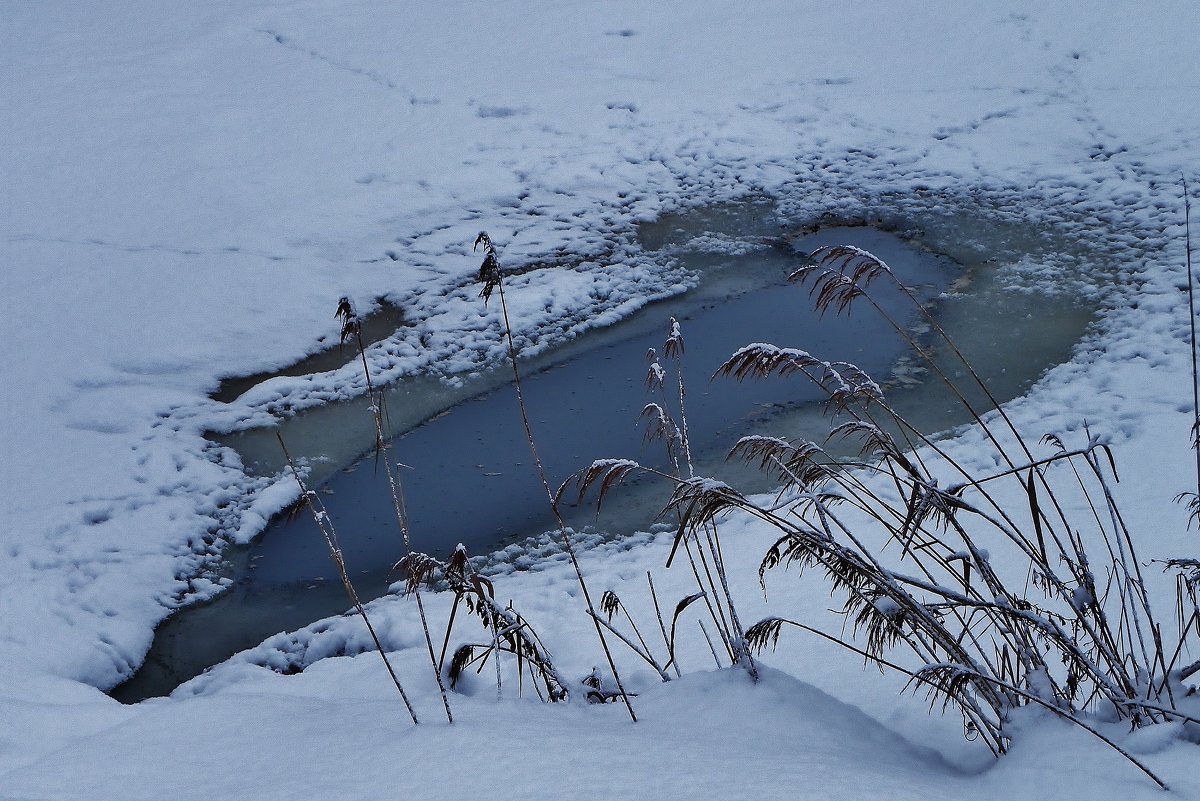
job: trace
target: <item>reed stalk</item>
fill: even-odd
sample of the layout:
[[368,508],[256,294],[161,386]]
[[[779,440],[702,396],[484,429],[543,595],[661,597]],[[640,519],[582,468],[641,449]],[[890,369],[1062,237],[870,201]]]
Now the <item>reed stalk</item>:
[[[391,445],[387,430],[385,397],[382,391],[376,391],[369,368],[360,320],[348,298],[341,297],[335,315],[342,320],[341,344],[353,336],[361,362],[371,407],[376,436],[375,449],[377,465],[382,462],[395,517],[400,533],[406,557],[413,554],[410,532],[410,526],[401,481],[388,455]],[[410,589],[415,599],[431,665],[448,722],[453,724],[453,716],[438,661],[435,656],[430,629],[419,585],[415,585]]]
[[316,493],[308,488],[297,465],[291,457],[281,436],[276,434],[288,465],[301,493],[301,502],[309,508],[329,550],[333,562],[349,598],[357,613],[361,617],[393,683],[405,706],[414,724],[419,724],[419,720],[381,641],[349,576],[332,521]]
[[514,385],[520,416],[537,475],[547,497],[550,508],[556,520],[562,542],[573,568],[590,617],[622,700],[633,722],[638,721],[629,696],[625,689],[614,661],[586,582],[566,523],[561,513],[556,495],[548,480],[545,468],[539,454],[525,402],[516,348],[504,290],[503,275],[494,245],[486,232],[480,232],[473,247],[484,246],[485,257],[480,269],[480,280],[484,284],[480,294],[487,303],[494,289],[498,290],[509,359],[514,379]]

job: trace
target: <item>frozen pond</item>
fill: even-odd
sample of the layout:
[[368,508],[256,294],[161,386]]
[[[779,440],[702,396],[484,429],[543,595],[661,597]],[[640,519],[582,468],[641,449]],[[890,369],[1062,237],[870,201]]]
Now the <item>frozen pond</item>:
[[[719,475],[743,488],[767,489],[761,478],[722,461],[729,446],[747,432],[820,439],[827,424],[815,409],[816,392],[801,378],[737,383],[708,377],[727,356],[746,343],[762,341],[803,348],[824,359],[852,361],[885,383],[891,402],[932,431],[964,423],[961,411],[933,383],[887,382],[905,352],[896,334],[864,304],[849,318],[816,318],[804,288],[786,285],[783,278],[821,244],[852,244],[871,250],[934,305],[940,322],[958,339],[1002,400],[1020,394],[1044,369],[1066,359],[1094,312],[1088,305],[1008,289],[997,267],[964,251],[952,259],[895,235],[867,227],[835,227],[785,237],[766,209],[746,205],[728,219],[676,218],[643,227],[644,247],[674,257],[703,275],[697,290],[651,306],[611,328],[595,332],[530,365],[524,388],[540,451],[552,481],[560,481],[595,458],[621,455],[649,463],[663,462],[662,444],[643,444],[639,413],[652,398],[645,388],[646,350],[661,347],[670,315],[680,319],[687,345],[684,361],[690,430],[701,473]],[[475,395],[419,379],[391,389],[388,408],[427,419],[399,436],[392,452],[401,463],[415,549],[444,554],[460,542],[479,555],[554,527],[542,489],[532,469],[511,386],[502,382]],[[209,666],[272,635],[345,610],[348,604],[318,530],[308,514],[275,523],[250,548],[230,549],[231,587],[212,602],[182,611],[161,624],[143,669],[113,694],[125,702],[165,693]],[[356,585],[364,599],[386,593],[402,548],[384,477],[373,470],[371,456],[345,467],[347,459],[369,442],[370,419],[361,405],[343,404],[294,419],[285,434],[290,446],[310,454],[330,451],[335,469],[322,487]],[[591,507],[565,509],[570,526],[592,526],[612,537],[648,527],[664,500],[661,488],[635,486],[610,500],[599,518]],[[228,435],[220,440],[240,451],[248,468],[269,474],[281,468],[274,432]],[[908,302],[891,289],[876,298],[896,317],[913,319]],[[713,227],[736,228],[729,239],[709,235]]]

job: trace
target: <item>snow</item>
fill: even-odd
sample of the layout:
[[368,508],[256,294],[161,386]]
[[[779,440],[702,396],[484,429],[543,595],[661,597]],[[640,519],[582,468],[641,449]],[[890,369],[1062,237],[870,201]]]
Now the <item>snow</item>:
[[[428,371],[465,378],[504,357],[498,307],[478,301],[471,243],[483,228],[496,237],[521,348],[541,351],[684,289],[694,279],[638,248],[634,225],[693,205],[770,196],[786,218],[987,215],[1039,228],[1117,258],[1120,277],[1092,338],[1007,411],[1024,427],[1082,437],[1085,420],[1117,450],[1125,508],[1146,559],[1195,554],[1184,510],[1170,499],[1191,486],[1180,175],[1193,173],[1200,132],[1194,3],[962,3],[690,2],[573,4],[517,0],[496,4],[222,0],[183,6],[128,0],[97,4],[7,2],[0,13],[0,136],[4,459],[0,574],[0,798],[378,797],[402,787],[421,797],[695,797],[701,793],[751,797],[1154,797],[1154,785],[1083,732],[1031,713],[1010,756],[976,774],[954,720],[925,715],[922,699],[896,697],[900,684],[798,635],[784,637],[761,687],[748,687],[738,672],[705,673],[707,647],[693,630],[681,682],[660,685],[630,664],[641,722],[631,726],[619,707],[552,706],[484,693],[452,696],[460,722],[440,725],[411,603],[385,598],[372,606],[429,723],[406,727],[375,654],[335,655],[365,647],[352,619],[317,624],[234,659],[168,698],[124,708],[101,694],[134,671],[170,608],[220,590],[211,572],[224,541],[249,538],[296,496],[290,484],[246,477],[235,456],[202,436],[265,422],[273,410],[302,408],[363,392],[357,367],[268,382],[227,405],[207,398],[224,377],[280,368],[316,350],[337,331],[332,308],[346,294],[364,314],[380,296],[402,305],[413,325],[369,352],[380,379]],[[572,677],[601,664],[571,570],[560,562],[501,582]],[[827,607],[825,591],[773,576],[763,602],[754,570],[770,535],[736,521],[724,530],[747,619]],[[667,598],[686,595],[687,578],[661,569],[669,543],[650,538],[585,554],[584,571],[650,617],[642,581],[649,568]],[[1193,745],[1156,731],[1128,738],[1181,797],[1200,798]],[[287,677],[254,665],[290,651],[306,659],[304,673]],[[983,435],[967,428],[955,440],[956,453],[982,453]],[[1013,271],[1016,288],[1046,283],[1033,262]]]

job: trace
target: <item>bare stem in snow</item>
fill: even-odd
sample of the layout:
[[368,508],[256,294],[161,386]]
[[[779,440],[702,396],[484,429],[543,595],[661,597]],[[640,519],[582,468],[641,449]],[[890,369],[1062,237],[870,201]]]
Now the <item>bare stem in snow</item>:
[[1196,458],[1196,493],[1195,498],[1197,505],[1196,517],[1200,521],[1200,368],[1198,368],[1197,311],[1195,294],[1195,277],[1192,261],[1192,250],[1190,234],[1190,200],[1186,178],[1182,177],[1185,217],[1185,243],[1188,299],[1189,303],[1189,322],[1193,399],[1193,424],[1191,433],[1192,445]]
[[514,385],[519,409],[526,437],[538,477],[545,491],[552,512],[557,522],[564,547],[572,564],[590,616],[621,697],[633,722],[637,720],[629,695],[624,688],[603,631],[579,563],[567,525],[561,514],[556,496],[547,478],[546,472],[538,452],[524,399],[516,348],[504,293],[503,277],[495,248],[486,232],[480,232],[474,246],[484,245],[485,257],[480,269],[481,295],[486,303],[495,289],[499,291],[500,300],[509,359],[514,377]]
[[[387,431],[385,397],[382,391],[376,392],[368,365],[360,320],[348,298],[341,297],[335,316],[342,320],[341,343],[353,336],[358,350],[368,391],[376,436],[376,463],[382,461],[388,485],[394,513],[401,535],[406,557],[412,555],[410,528],[401,481],[388,455],[391,446]],[[430,630],[419,586],[414,586],[412,590],[427,645],[428,654],[448,722],[453,724],[453,717],[446,690],[434,651]]]
[[356,611],[362,619],[396,689],[405,704],[414,724],[420,724],[415,711],[387,655],[384,647],[350,579],[331,519],[324,508],[317,494],[308,488],[296,464],[292,459],[281,436],[277,435],[281,447],[288,465],[301,493],[301,500],[310,510],[318,527],[322,534],[344,587]]

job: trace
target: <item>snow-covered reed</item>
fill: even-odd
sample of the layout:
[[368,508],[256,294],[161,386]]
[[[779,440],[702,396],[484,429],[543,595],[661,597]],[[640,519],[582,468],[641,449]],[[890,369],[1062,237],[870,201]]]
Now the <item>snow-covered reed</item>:
[[[616,459],[598,460],[577,480],[582,493],[595,486],[601,500],[628,474],[644,471],[675,485],[667,510],[678,519],[676,544],[704,542],[723,514],[736,511],[768,524],[780,534],[763,559],[758,574],[786,566],[818,569],[841,599],[842,632],[834,635],[802,621],[768,616],[741,635],[738,627],[723,631],[732,647],[760,650],[777,642],[785,624],[839,642],[881,668],[908,675],[911,689],[928,692],[931,703],[960,710],[968,737],[981,739],[996,756],[1009,751],[1012,713],[1021,706],[1041,706],[1093,733],[1162,785],[1146,766],[1094,726],[1097,718],[1122,719],[1132,727],[1175,721],[1190,738],[1200,726],[1200,708],[1186,682],[1200,672],[1200,663],[1180,665],[1181,655],[1200,646],[1196,559],[1174,559],[1167,565],[1180,571],[1174,627],[1158,613],[1171,599],[1156,595],[1116,497],[1117,463],[1108,445],[1085,426],[1083,442],[1069,444],[1053,433],[1037,439],[1016,426],[939,321],[892,275],[886,263],[858,247],[837,247],[818,250],[791,278],[808,286],[817,310],[847,315],[860,302],[875,307],[982,430],[991,454],[968,460],[912,424],[890,405],[879,384],[851,363],[828,362],[799,349],[756,343],[735,352],[716,373],[739,380],[797,375],[821,388],[832,423],[826,445],[760,435],[744,436],[730,452],[772,474],[782,486],[774,500],[746,496],[723,482]],[[922,340],[872,300],[872,283],[892,281],[908,296],[932,333]],[[659,407],[647,407],[659,435],[682,442],[678,429]],[[972,387],[958,386],[946,368],[948,360],[960,363]],[[854,445],[858,453],[843,457],[844,445]]]

